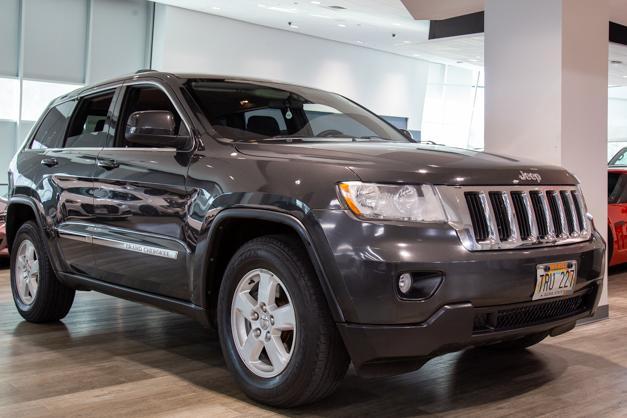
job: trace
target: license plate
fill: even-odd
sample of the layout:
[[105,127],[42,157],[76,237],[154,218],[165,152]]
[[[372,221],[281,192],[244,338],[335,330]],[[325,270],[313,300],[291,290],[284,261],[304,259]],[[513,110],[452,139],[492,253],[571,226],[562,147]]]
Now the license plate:
[[550,263],[537,265],[537,276],[536,285],[532,300],[536,300],[557,297],[572,294],[576,281],[576,270],[577,266],[576,261],[566,261],[564,262]]

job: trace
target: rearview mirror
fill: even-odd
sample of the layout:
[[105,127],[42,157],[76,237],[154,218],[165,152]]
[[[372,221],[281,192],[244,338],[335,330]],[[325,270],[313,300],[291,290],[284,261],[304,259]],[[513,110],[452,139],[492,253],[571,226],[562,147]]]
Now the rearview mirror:
[[130,143],[152,147],[171,147],[179,149],[185,147],[188,141],[188,137],[176,135],[176,122],[173,114],[169,111],[155,110],[133,112],[129,117],[126,125],[125,136],[126,141]]

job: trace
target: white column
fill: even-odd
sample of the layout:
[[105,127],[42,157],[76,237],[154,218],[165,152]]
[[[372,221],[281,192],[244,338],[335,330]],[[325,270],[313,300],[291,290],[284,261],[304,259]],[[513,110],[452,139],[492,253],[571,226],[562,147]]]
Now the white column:
[[[607,233],[607,117],[608,89],[608,33],[609,11],[608,0],[486,0],[485,29],[485,151],[534,159],[540,162],[564,166],[580,179],[589,210],[593,214],[598,231],[605,237]],[[600,304],[607,304],[607,279]]]

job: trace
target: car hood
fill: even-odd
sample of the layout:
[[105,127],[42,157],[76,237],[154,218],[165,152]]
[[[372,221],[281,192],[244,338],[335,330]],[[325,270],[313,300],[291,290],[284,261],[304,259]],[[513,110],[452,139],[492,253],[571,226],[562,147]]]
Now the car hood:
[[442,185],[568,185],[577,184],[576,178],[561,167],[549,166],[488,153],[441,146],[422,145],[410,143],[378,142],[354,142],[338,143],[318,142],[314,143],[237,143],[236,148],[243,154],[262,158],[281,159],[296,163],[300,162],[317,163],[323,166],[329,164],[347,166],[363,181],[372,182],[405,183],[428,183]]

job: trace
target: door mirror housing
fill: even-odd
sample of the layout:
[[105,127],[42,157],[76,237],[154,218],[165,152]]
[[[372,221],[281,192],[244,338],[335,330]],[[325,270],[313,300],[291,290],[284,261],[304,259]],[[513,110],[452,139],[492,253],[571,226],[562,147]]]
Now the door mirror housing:
[[413,136],[409,130],[405,129],[399,129],[399,130],[403,136],[404,136],[408,139],[412,141],[414,141],[414,140]]
[[184,148],[188,142],[188,136],[181,136],[176,134],[176,123],[174,115],[170,111],[154,110],[133,112],[129,117],[126,125],[125,136],[126,141],[133,144],[143,145],[149,147],[172,147],[177,149]]

